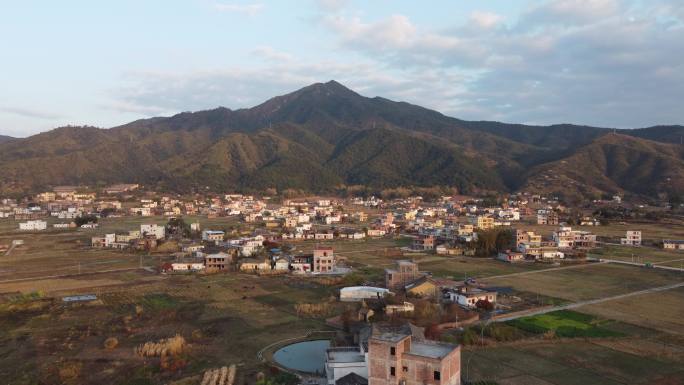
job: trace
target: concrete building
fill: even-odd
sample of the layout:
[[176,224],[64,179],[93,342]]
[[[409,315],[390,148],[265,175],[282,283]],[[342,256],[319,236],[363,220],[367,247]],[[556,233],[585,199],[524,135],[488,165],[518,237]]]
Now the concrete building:
[[396,262],[396,267],[393,269],[385,269],[385,283],[387,288],[391,290],[400,289],[410,283],[415,281],[424,275],[419,272],[417,263],[406,260],[400,260]]
[[340,300],[344,302],[359,302],[363,300],[370,299],[379,299],[383,298],[391,292],[385,288],[372,287],[368,286],[354,286],[352,287],[345,287],[340,290]]
[[621,238],[621,245],[632,246],[641,246],[642,244],[642,236],[641,231],[628,230],[627,232],[626,230],[626,236],[625,238]]
[[372,335],[368,342],[368,373],[369,385],[461,385],[461,353],[460,346],[429,341],[413,335],[409,328],[403,327],[381,327],[374,325]]
[[26,231],[39,231],[46,230],[47,228],[47,223],[46,221],[38,220],[30,220],[26,222],[19,223],[19,230]]
[[225,233],[222,231],[209,230],[205,230],[203,231],[202,232],[202,239],[203,241],[212,242],[219,242],[223,241],[224,235]]
[[142,236],[148,235],[152,235],[158,240],[165,238],[165,230],[164,226],[162,226],[155,224],[140,224],[140,232]]
[[313,257],[313,273],[323,273],[332,272],[335,267],[335,259],[333,249],[332,247],[319,247],[314,248]]

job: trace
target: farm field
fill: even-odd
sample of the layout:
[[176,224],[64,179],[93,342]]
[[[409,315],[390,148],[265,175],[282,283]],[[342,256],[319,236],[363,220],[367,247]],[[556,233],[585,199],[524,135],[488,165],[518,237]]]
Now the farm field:
[[625,298],[594,305],[589,305],[579,308],[580,311],[641,326],[671,333],[684,335],[684,288],[677,289]]
[[[462,368],[464,377],[473,381],[491,381],[501,385],[543,385],[600,384],[612,385],[625,384],[681,384],[684,377],[684,362],[665,357],[655,358],[650,351],[637,352],[634,348],[628,352],[582,340],[565,340],[561,343],[557,342],[538,341],[464,350],[462,358]],[[631,339],[628,344],[634,347],[640,342]]]
[[498,286],[510,286],[518,290],[542,294],[575,302],[613,296],[675,283],[682,282],[682,274],[678,273],[655,269],[648,269],[622,265],[606,264],[599,264],[576,269],[557,270],[517,276],[495,278],[483,281]]
[[634,247],[610,245],[605,246],[592,251],[589,255],[590,257],[611,259],[631,262],[648,263],[658,264],[674,260],[680,259],[684,260],[684,253],[673,251],[666,251],[661,248],[649,247]]
[[[154,383],[165,383],[182,378],[184,373],[192,373],[233,363],[238,364],[241,384],[245,377],[252,378],[261,365],[257,358],[257,351],[272,342],[326,328],[321,320],[297,317],[293,304],[311,301],[326,301],[330,293],[327,287],[308,281],[304,282],[279,278],[260,279],[252,276],[234,274],[207,276],[172,276],[167,279],[138,282],[134,285],[115,285],[99,291],[97,301],[85,304],[64,305],[58,298],[36,298],[20,297],[0,305],[0,355],[4,363],[0,368],[0,382],[9,384],[56,383],[78,384],[115,383],[119,384]],[[178,372],[160,372],[153,359],[143,359],[133,354],[134,348],[142,343],[171,337],[178,333],[188,341],[189,347],[183,356],[186,370]],[[103,343],[107,338],[115,338],[119,343],[112,349],[104,348]],[[63,291],[72,294],[94,292],[89,288],[75,288]]]

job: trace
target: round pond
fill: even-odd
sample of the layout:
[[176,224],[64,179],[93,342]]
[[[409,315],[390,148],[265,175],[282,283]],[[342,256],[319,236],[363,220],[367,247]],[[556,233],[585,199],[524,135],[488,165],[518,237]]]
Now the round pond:
[[274,353],[273,358],[278,364],[286,368],[302,372],[311,373],[323,373],[324,371],[326,350],[330,347],[330,340],[311,340],[292,344],[282,347]]

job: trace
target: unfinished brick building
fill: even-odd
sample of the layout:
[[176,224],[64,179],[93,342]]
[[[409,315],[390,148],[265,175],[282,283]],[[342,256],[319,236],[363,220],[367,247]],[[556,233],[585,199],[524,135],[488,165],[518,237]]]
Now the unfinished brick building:
[[372,335],[368,342],[368,351],[369,385],[461,385],[460,361],[461,355],[460,346],[424,340],[419,336],[413,336],[410,328],[406,326],[398,327],[387,326],[383,327],[374,325]]

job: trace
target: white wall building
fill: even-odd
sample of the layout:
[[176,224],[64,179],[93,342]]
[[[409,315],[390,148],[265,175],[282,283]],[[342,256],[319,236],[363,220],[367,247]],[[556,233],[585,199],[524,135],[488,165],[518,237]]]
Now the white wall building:
[[162,226],[155,224],[141,224],[140,227],[140,232],[141,234],[154,235],[156,239],[163,239],[165,236],[165,230],[164,226]]
[[19,223],[19,229],[23,231],[39,231],[46,230],[47,228],[47,223],[46,221],[38,220],[30,220],[30,221]]

